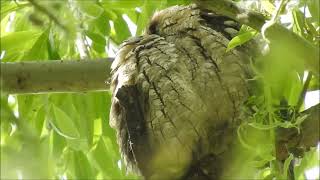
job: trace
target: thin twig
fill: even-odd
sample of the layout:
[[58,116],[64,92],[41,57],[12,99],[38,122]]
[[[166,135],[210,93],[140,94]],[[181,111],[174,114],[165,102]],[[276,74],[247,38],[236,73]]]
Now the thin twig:
[[312,74],[310,71],[307,76],[306,80],[303,86],[303,88],[300,95],[295,109],[296,109],[296,110],[298,113],[302,105],[305,98],[306,93],[309,85],[312,78]]

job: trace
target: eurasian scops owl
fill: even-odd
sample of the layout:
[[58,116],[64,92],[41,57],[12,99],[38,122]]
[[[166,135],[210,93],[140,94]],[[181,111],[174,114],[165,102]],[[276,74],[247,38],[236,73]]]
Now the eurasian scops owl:
[[188,6],[174,6],[156,13],[149,24],[144,35],[131,38],[122,44],[112,65],[111,90],[113,94],[110,118],[110,125],[116,129],[118,142],[123,157],[128,167],[138,171],[145,179],[214,179],[219,178],[221,171],[221,155],[230,148],[230,144],[233,137],[233,127],[237,124],[239,113],[239,107],[248,96],[247,80],[251,75],[249,69],[250,57],[243,46],[226,52],[226,48],[229,42],[239,31],[240,25],[234,20],[207,10],[200,9],[195,5]]

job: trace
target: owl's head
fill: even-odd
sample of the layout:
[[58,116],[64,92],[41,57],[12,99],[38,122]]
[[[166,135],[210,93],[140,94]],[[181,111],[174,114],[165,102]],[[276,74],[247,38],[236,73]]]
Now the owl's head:
[[193,5],[185,6],[174,6],[160,11],[155,13],[152,18],[146,31],[146,34],[156,34],[162,36],[172,35],[176,35],[182,32],[184,32],[191,29],[195,29],[198,24],[199,24],[200,12],[196,5],[192,4]]

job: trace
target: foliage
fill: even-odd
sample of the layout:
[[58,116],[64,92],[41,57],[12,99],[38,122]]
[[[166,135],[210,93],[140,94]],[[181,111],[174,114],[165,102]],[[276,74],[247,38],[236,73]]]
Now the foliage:
[[[294,45],[280,39],[271,41],[269,44],[267,39],[265,46],[268,50],[268,54],[257,60],[255,64],[252,64],[252,68],[255,72],[256,76],[251,80],[254,84],[258,84],[253,96],[248,99],[243,109],[243,111],[246,121],[239,126],[238,131],[238,136],[241,143],[245,150],[237,151],[246,157],[241,163],[242,166],[253,166],[259,169],[254,178],[263,179],[289,179],[289,172],[294,170],[294,175],[296,179],[301,179],[306,178],[305,171],[311,168],[319,168],[319,161],[315,162],[319,157],[319,150],[313,150],[306,153],[303,158],[294,158],[292,154],[280,165],[276,158],[276,137],[275,133],[277,128],[297,128],[299,132],[300,124],[305,120],[306,116],[299,116],[299,112],[304,110],[302,103],[304,97],[305,91],[319,89],[319,83],[318,75],[312,76],[310,72],[308,74],[303,63],[306,60],[296,57],[294,53],[290,52]],[[266,17],[270,17],[270,21],[266,23],[266,29],[267,24],[275,22],[281,23],[296,34],[315,46],[319,48],[319,18],[316,19],[319,13],[319,8],[318,1],[306,0],[308,1],[295,1],[283,0],[278,2],[278,7],[264,1],[260,4],[251,3],[246,2],[253,10],[263,12]],[[243,25],[238,35],[231,40],[228,46],[228,50],[244,43],[257,36],[257,31],[249,27]],[[243,168],[243,172],[252,173],[249,168]],[[304,80],[311,76],[311,83]],[[306,15],[308,10],[310,10],[310,14]],[[310,87],[313,83],[318,85]],[[295,167],[290,167],[290,163]]]
[[[121,162],[115,138],[115,132],[108,125],[110,102],[110,94],[106,92],[95,92],[76,94],[9,95],[1,92],[1,178],[37,178],[46,179],[51,178],[66,179],[80,178],[87,179],[91,178],[108,179],[127,179],[138,178],[134,175],[127,174]],[[99,0],[93,1],[71,0],[37,1],[33,0],[23,1],[1,1],[1,62],[38,60],[75,59],[87,58],[91,59],[111,57],[119,44],[130,36],[142,34],[147,22],[154,11],[178,4],[188,4],[191,0]],[[286,178],[290,160],[301,161],[294,169],[297,180],[304,176],[304,171],[309,168],[320,164],[314,161],[317,157],[316,150],[311,151],[302,159],[295,159],[291,156],[287,159],[283,168],[276,166],[274,146],[274,128],[279,127],[298,127],[304,118],[291,115],[303,109],[297,106],[304,85],[304,67],[301,59],[297,59],[288,51],[291,45],[285,43],[278,46],[269,46],[271,53],[251,65],[256,72],[256,76],[252,81],[258,82],[259,86],[255,96],[251,97],[247,103],[249,108],[242,110],[251,114],[246,123],[242,124],[238,130],[239,138],[242,144],[248,150],[242,155],[248,159],[234,163],[237,168],[252,164],[260,170],[253,172],[248,169],[244,169],[243,173],[254,173],[255,178],[271,179],[273,177]],[[292,31],[314,45],[319,46],[319,1],[315,0],[288,1],[284,0],[285,4],[282,9],[276,9],[271,0],[258,3],[244,1],[248,7],[266,14],[270,17],[274,16],[277,21],[281,15],[286,14],[294,20],[283,23]],[[244,25],[239,34],[229,43],[228,50],[246,42],[260,33]],[[308,89],[319,89],[319,78],[313,76]],[[127,16],[136,27],[136,33],[130,26]],[[310,10],[310,16],[306,17],[306,9]],[[264,61],[269,64],[263,66]]]

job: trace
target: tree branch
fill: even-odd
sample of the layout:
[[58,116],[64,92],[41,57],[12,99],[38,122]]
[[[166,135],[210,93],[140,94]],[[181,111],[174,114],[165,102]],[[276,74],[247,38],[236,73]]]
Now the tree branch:
[[5,91],[11,94],[28,93],[64,92],[76,92],[91,91],[108,90],[108,85],[105,83],[109,77],[111,62],[111,58],[103,60],[83,60],[71,61],[73,60],[63,61],[59,60],[53,61],[42,61],[7,63],[1,63],[1,90]]
[[[278,43],[283,43],[290,44],[290,52],[295,53],[299,58],[304,60],[305,66],[308,70],[312,71],[315,75],[319,75],[319,48],[318,48],[306,40],[297,35],[279,24],[274,24],[266,30],[267,37],[274,41]],[[216,0],[212,1],[206,0],[194,0],[195,3],[201,8],[210,10],[229,17],[236,20],[242,24],[245,24],[257,30],[257,31],[261,31],[262,26],[266,23],[266,19],[263,15],[256,12],[250,12],[238,7],[236,3],[230,1],[224,0]]]

